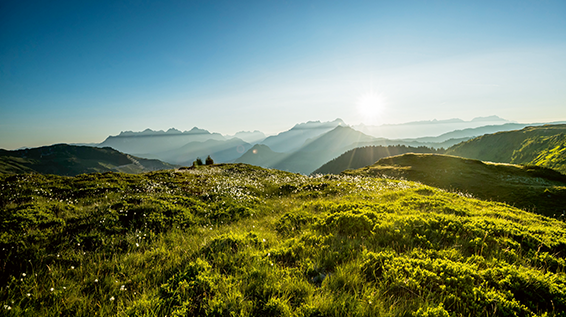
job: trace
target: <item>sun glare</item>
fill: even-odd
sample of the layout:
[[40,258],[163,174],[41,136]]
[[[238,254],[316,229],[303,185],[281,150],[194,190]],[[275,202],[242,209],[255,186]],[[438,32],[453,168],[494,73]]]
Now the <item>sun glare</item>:
[[385,102],[383,96],[372,91],[364,94],[359,97],[357,103],[357,109],[358,113],[362,116],[364,121],[374,123],[378,118],[378,117],[382,112],[385,106]]

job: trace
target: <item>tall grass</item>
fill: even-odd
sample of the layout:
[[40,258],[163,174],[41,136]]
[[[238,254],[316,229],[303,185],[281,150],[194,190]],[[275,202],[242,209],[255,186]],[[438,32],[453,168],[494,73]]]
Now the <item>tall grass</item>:
[[0,309],[5,316],[67,315],[174,316],[478,316],[564,316],[566,309],[566,228],[563,222],[517,209],[501,203],[485,202],[410,182],[350,176],[305,176],[239,164],[227,164],[180,171],[166,171],[137,175],[115,174],[89,174],[72,178],[40,175],[0,176],[1,233],[0,238]]

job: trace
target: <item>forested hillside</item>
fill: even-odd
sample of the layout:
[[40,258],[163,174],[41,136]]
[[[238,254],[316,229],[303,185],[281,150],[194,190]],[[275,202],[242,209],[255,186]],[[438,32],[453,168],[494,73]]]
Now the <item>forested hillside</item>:
[[425,147],[414,147],[402,145],[393,146],[367,146],[353,149],[326,163],[312,173],[313,174],[338,174],[347,169],[356,169],[373,164],[380,159],[385,157],[398,155],[406,153],[443,153],[445,150]]

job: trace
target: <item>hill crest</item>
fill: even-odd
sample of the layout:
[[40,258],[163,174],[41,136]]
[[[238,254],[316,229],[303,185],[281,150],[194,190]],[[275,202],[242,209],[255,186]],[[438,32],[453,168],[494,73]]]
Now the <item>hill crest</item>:
[[535,211],[550,216],[563,213],[564,209],[563,203],[566,199],[566,176],[552,169],[536,166],[528,166],[504,163],[485,162],[478,160],[449,155],[435,154],[417,154],[412,153],[383,158],[370,166],[354,170],[347,170],[342,174],[351,175],[360,175],[401,179],[416,181],[428,185],[451,191],[463,192],[484,200],[492,200],[509,203],[517,207]]
[[57,145],[11,151],[0,150],[0,172],[7,174],[29,173],[33,172],[45,174],[52,174],[66,176],[72,176],[85,173],[104,172],[114,171],[114,172],[137,173],[173,168],[176,166],[156,160],[146,159],[133,156],[117,151],[109,147],[99,147],[79,146],[63,144],[55,144]]

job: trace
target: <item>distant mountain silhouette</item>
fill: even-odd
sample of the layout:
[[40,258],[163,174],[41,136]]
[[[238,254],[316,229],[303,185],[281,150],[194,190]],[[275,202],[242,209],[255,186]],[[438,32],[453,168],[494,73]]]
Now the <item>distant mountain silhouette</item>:
[[263,132],[256,130],[254,131],[242,131],[238,132],[233,136],[227,136],[227,138],[238,138],[248,143],[253,144],[258,143],[262,141],[266,138],[266,136]]
[[471,122],[482,122],[482,123],[486,122],[490,122],[492,121],[497,122],[508,121],[496,115],[491,115],[493,116],[481,117],[477,117],[471,120]]
[[406,153],[442,153],[443,151],[425,147],[413,147],[402,145],[396,145],[394,146],[371,146],[355,148],[344,153],[338,157],[326,163],[314,171],[312,174],[338,174],[347,169],[356,169],[373,164],[380,159],[386,157],[398,155]]
[[364,125],[363,123],[352,127],[371,136],[392,139],[397,139],[418,138],[428,136],[437,136],[451,131],[481,127],[479,126],[492,125],[510,123],[510,121],[501,118],[497,116],[490,116],[488,117],[481,117],[475,118],[470,121],[465,121],[461,119],[436,120],[420,121],[397,124],[386,124],[378,126]]
[[[436,149],[445,149],[484,134],[523,128],[526,124],[510,123],[496,116],[474,118],[471,122],[458,119],[411,122],[398,125],[385,125],[377,127],[382,131],[394,131],[410,134],[416,131],[433,131],[430,129],[446,129],[450,127],[475,126],[471,128],[455,130],[432,137],[406,138],[391,139],[372,136],[348,126],[340,118],[329,122],[311,121],[297,124],[290,129],[273,136],[266,137],[261,131],[247,132],[243,131],[231,136],[225,136],[197,128],[182,132],[173,128],[166,131],[154,131],[149,129],[139,132],[125,131],[116,136],[111,136],[98,146],[109,146],[122,152],[137,156],[157,159],[173,164],[190,165],[198,157],[205,158],[209,155],[218,163],[241,162],[267,167],[308,174],[329,161],[354,148],[384,146],[393,146],[428,147]],[[266,147],[251,147],[255,144],[262,144]],[[256,153],[247,153],[254,149]],[[366,129],[372,127],[358,126]]]
[[146,156],[148,157],[157,158],[170,163],[182,165],[191,165],[194,160],[198,157],[203,159],[210,155],[213,160],[218,163],[225,162],[231,162],[242,155],[246,151],[252,147],[252,145],[238,138],[234,138],[227,140],[217,140],[211,139],[204,141],[199,141],[191,142],[177,149],[156,154],[153,156]]
[[309,174],[326,162],[353,148],[357,142],[365,142],[373,140],[374,138],[364,134],[349,127],[337,126],[336,128],[316,138],[306,141],[304,145],[287,157],[282,162],[275,166],[275,168],[306,174]]
[[58,144],[56,145],[12,151],[0,150],[0,172],[8,174],[26,173],[35,172],[45,174],[53,174],[65,176],[72,176],[84,173],[103,172],[114,171],[114,172],[137,173],[166,169],[173,169],[175,166],[156,160],[143,159],[119,152],[111,148],[106,147],[102,148],[83,146],[76,146],[64,144]]
[[551,124],[557,124],[566,123],[566,122],[557,122],[555,123],[533,123],[529,124],[519,123],[509,123],[498,125],[488,125],[475,128],[470,128],[461,130],[457,130],[446,133],[436,137],[424,137],[413,139],[417,141],[425,143],[430,142],[444,142],[450,139],[462,139],[467,138],[471,139],[479,136],[487,134],[491,134],[504,131],[510,131],[522,129],[529,126],[539,126]]
[[[367,146],[395,146],[402,145],[418,147],[427,146],[431,146],[438,149],[446,144],[452,145],[462,140],[449,140],[444,143],[435,143],[433,142],[423,143],[413,140],[391,140],[375,138],[347,126],[338,125],[333,129],[323,134],[311,139],[307,139],[302,146],[292,152],[285,153],[274,151],[269,147],[260,147],[256,146],[234,162],[238,162],[251,164],[269,168],[274,168],[298,173],[309,174],[329,161],[352,149]],[[256,150],[255,156],[251,151]],[[263,154],[258,156],[257,153]],[[431,152],[435,150],[430,149]]]
[[137,155],[142,154],[154,154],[177,149],[191,142],[212,140],[226,140],[220,133],[211,133],[206,130],[195,127],[189,131],[182,132],[175,129],[170,129],[166,132],[162,131],[155,131],[147,129],[142,132],[132,132],[130,131],[122,132],[117,136],[110,136],[98,146],[104,147],[108,146],[122,152]]
[[508,131],[520,129],[529,126],[529,124],[511,123],[507,123],[499,125],[488,125],[475,128],[470,128],[448,132],[435,137],[422,137],[413,139],[416,141],[425,143],[430,142],[442,142],[446,141],[450,139],[457,139],[461,140],[466,138],[471,139],[485,134],[489,134],[504,131]]
[[311,139],[323,134],[333,129],[338,126],[347,126],[341,119],[337,119],[330,122],[311,121],[304,123],[297,124],[289,130],[278,134],[277,135],[268,137],[264,140],[261,143],[266,145],[275,152],[291,152],[300,148],[309,139]]
[[552,168],[566,173],[566,145],[564,136],[566,133],[566,124],[560,124],[558,125],[546,125],[542,126],[528,127],[518,130],[487,134],[456,145],[448,149],[446,153],[452,155],[487,161],[506,163],[525,164],[532,164]]
[[245,163],[249,164],[263,167],[268,168],[274,168],[280,164],[290,154],[286,153],[274,152],[266,145],[262,144],[256,144],[250,149],[240,157],[235,160],[235,163]]
[[300,148],[291,153],[279,153],[266,146],[256,145],[243,156],[236,160],[236,162],[246,163],[270,168],[274,168],[298,173],[309,174],[324,163],[331,159],[352,148],[352,146],[358,142],[368,142],[375,139],[349,127],[340,125],[327,132],[312,139],[307,139]]

